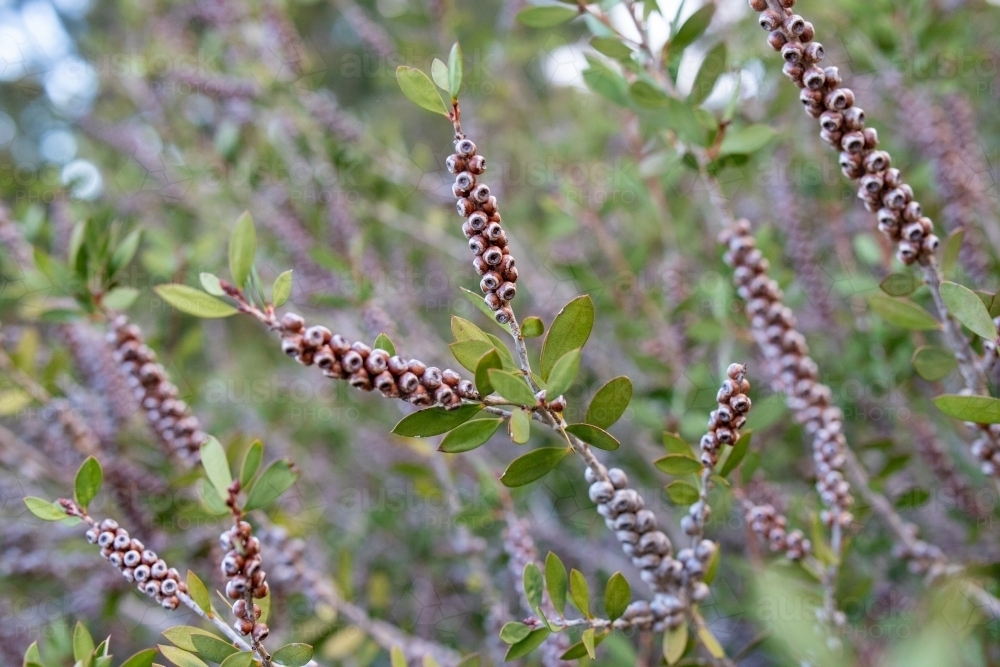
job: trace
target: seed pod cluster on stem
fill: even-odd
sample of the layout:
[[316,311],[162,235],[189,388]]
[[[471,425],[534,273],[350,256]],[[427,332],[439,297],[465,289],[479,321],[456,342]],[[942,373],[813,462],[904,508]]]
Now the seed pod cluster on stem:
[[86,533],[87,542],[98,545],[102,556],[121,572],[125,579],[136,584],[137,589],[155,600],[165,609],[174,610],[181,604],[179,596],[187,593],[187,586],[176,569],[168,567],[165,561],[141,542],[133,537],[113,519],[94,520],[71,500],[62,499],[58,501],[70,515],[79,517],[91,526]]
[[808,114],[820,121],[822,139],[841,152],[839,162],[844,175],[860,184],[858,195],[869,211],[877,215],[879,229],[897,245],[897,258],[905,264],[929,263],[940,246],[931,219],[923,215],[919,202],[915,201],[912,187],[903,181],[899,170],[892,167],[890,153],[878,149],[878,134],[873,128],[866,127],[864,111],[855,105],[855,96],[851,89],[844,87],[837,67],[821,67],[824,51],[822,44],[814,41],[815,31],[813,25],[793,12],[794,0],[750,0],[750,6],[759,13],[759,25],[769,32],[768,43],[775,50],[780,52],[785,63],[783,71],[801,91],[800,98]]
[[847,526],[852,520],[851,508],[853,504],[850,487],[842,471],[846,461],[844,451],[847,447],[842,427],[843,412],[832,404],[832,389],[818,381],[818,366],[809,355],[805,338],[796,328],[796,317],[783,302],[783,292],[775,281],[768,276],[769,262],[756,246],[756,241],[750,234],[750,223],[742,218],[720,234],[719,240],[727,249],[724,260],[734,268],[734,281],[739,296],[744,301],[753,336],[764,357],[772,368],[774,389],[785,393],[788,405],[813,439],[812,446],[817,478],[816,487],[826,508],[820,516],[827,525]]
[[741,436],[740,429],[746,424],[746,416],[752,404],[748,396],[750,384],[746,377],[746,368],[742,364],[732,363],[727,370],[727,378],[722,384],[717,394],[717,408],[710,413],[707,432],[702,437],[699,444],[701,453],[700,458],[702,467],[700,497],[689,509],[688,515],[681,520],[682,530],[697,542],[703,535],[705,526],[711,514],[711,509],[706,498],[711,486],[711,476],[719,459],[723,446],[733,446]]
[[478,182],[477,177],[483,174],[486,168],[485,158],[477,153],[476,145],[464,135],[456,124],[455,153],[447,157],[447,169],[456,177],[452,189],[454,195],[457,199],[457,212],[465,219],[462,230],[475,257],[472,264],[481,278],[480,285],[486,305],[494,312],[495,319],[502,324],[510,323],[514,315],[508,303],[516,296],[518,273],[514,258],[509,252],[508,239],[502,226],[496,198],[485,183]]
[[787,518],[777,511],[773,505],[769,504],[756,505],[748,501],[744,501],[745,519],[751,530],[767,543],[773,552],[782,552],[790,561],[799,561],[812,553],[812,545],[810,540],[805,538],[801,530],[797,529],[787,532]]
[[251,637],[254,647],[259,650],[259,644],[269,633],[268,626],[260,621],[261,609],[253,600],[266,597],[269,591],[260,550],[261,542],[253,533],[251,524],[242,519],[242,512],[237,503],[237,496],[240,490],[240,480],[235,480],[230,487],[226,503],[233,513],[234,525],[220,535],[220,545],[226,551],[221,563],[222,574],[227,578],[226,596],[233,601],[232,610],[235,617],[234,628],[242,635]]
[[327,377],[346,380],[355,388],[365,391],[378,390],[387,398],[399,398],[419,406],[439,405],[448,408],[458,407],[463,399],[478,400],[479,396],[472,381],[463,379],[456,371],[429,366],[418,360],[407,360],[359,342],[352,342],[322,326],[306,326],[304,319],[295,313],[287,313],[279,319],[275,318],[268,323],[281,334],[283,352],[307,366],[315,364]]
[[189,465],[194,465],[200,460],[200,447],[208,438],[197,417],[193,415],[188,405],[179,398],[178,388],[171,382],[163,366],[156,361],[156,353],[144,342],[141,330],[125,316],[111,315],[107,340],[115,349],[115,358],[140,404],[151,427],[170,452]]
[[[692,602],[699,602],[707,598],[710,592],[707,584],[702,581],[707,566],[715,552],[717,546],[709,540],[703,540],[692,548],[681,549],[674,557],[671,541],[663,531],[657,529],[657,518],[651,510],[646,509],[643,499],[635,489],[629,488],[627,475],[619,468],[607,469],[607,480],[599,479],[592,468],[588,467],[585,472],[586,481],[590,483],[589,496],[620,544],[623,551],[641,571],[641,577],[656,593],[653,600],[648,603],[648,612],[655,620],[652,625],[655,631],[678,627],[684,622],[685,614]],[[627,620],[631,620],[646,613],[646,607],[637,604]]]

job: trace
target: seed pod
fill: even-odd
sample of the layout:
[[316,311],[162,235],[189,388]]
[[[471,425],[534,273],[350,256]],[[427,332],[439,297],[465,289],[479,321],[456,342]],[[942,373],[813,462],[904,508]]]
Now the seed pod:
[[467,139],[458,140],[455,145],[457,154],[464,158],[470,158],[476,154],[476,147],[474,143]]
[[480,155],[474,155],[467,160],[468,170],[472,173],[478,175],[484,173],[486,169],[486,161],[484,157]]
[[782,16],[775,11],[770,9],[766,9],[761,14],[758,20],[760,26],[765,30],[769,31],[774,31],[782,26]]

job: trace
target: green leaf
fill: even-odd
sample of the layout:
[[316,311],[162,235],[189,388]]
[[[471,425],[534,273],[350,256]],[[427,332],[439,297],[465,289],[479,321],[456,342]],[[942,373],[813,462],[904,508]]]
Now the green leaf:
[[415,412],[405,417],[392,429],[392,433],[406,437],[425,437],[437,435],[447,432],[469,420],[481,410],[481,406],[477,404],[466,404],[452,410],[447,410],[441,407],[434,407]]
[[499,635],[501,640],[508,645],[513,645],[525,639],[531,632],[531,628],[523,623],[515,622],[508,622],[502,628]]
[[964,227],[959,227],[949,233],[944,242],[944,249],[942,253],[941,266],[941,271],[943,275],[947,275],[951,273],[957,263],[964,240],[965,235],[965,231]]
[[136,300],[140,294],[139,289],[128,287],[116,287],[105,293],[102,299],[103,305],[113,310],[119,311],[123,311],[129,308]]
[[920,346],[914,353],[911,361],[917,372],[923,379],[933,382],[946,378],[957,366],[957,361],[953,353],[949,350],[933,346]]
[[904,328],[914,330],[932,330],[940,328],[940,324],[930,313],[911,301],[904,299],[893,298],[877,294],[871,298],[870,303],[873,310],[889,323]]
[[487,396],[493,393],[494,389],[489,377],[489,369],[502,369],[503,365],[499,352],[496,348],[492,348],[478,360],[475,369],[475,382],[477,390],[481,396]]
[[708,97],[722,73],[726,72],[727,64],[727,50],[725,42],[720,42],[707,53],[699,69],[688,98],[689,102],[693,104],[700,104]]
[[405,96],[420,107],[432,112],[449,116],[449,110],[442,99],[431,80],[421,70],[404,66],[399,66],[396,71],[397,81]]
[[449,347],[458,362],[465,368],[474,373],[481,358],[491,350],[495,349],[494,344],[487,339],[486,341],[480,340],[466,340],[450,344]]
[[452,99],[456,101],[461,89],[463,78],[463,56],[461,48],[457,41],[450,51],[448,63],[448,90]]
[[547,556],[545,562],[545,571],[546,587],[553,606],[560,615],[565,615],[565,607],[568,589],[568,580],[567,571],[563,563],[556,554],[550,551]]
[[528,484],[544,476],[549,472],[569,453],[570,449],[566,447],[552,447],[535,449],[519,457],[510,463],[500,479],[501,483],[508,487],[516,487]]
[[533,631],[526,638],[509,648],[505,656],[504,660],[509,661],[526,656],[537,647],[540,646],[552,632],[547,628],[540,628]]
[[210,436],[206,442],[201,446],[201,461],[207,477],[220,497],[224,500],[228,498],[230,487],[233,481],[225,450],[216,438]]
[[663,107],[669,103],[669,96],[660,88],[647,81],[641,79],[636,81],[629,86],[629,96],[640,106],[649,109]]
[[248,211],[244,211],[237,220],[230,234],[229,249],[229,267],[234,283],[237,287],[242,287],[250,273],[254,263],[256,248],[256,236],[254,224],[252,217]]
[[225,296],[225,292],[221,286],[221,282],[219,278],[213,274],[205,272],[199,273],[199,280],[205,292],[214,296]]
[[240,480],[242,489],[247,489],[250,485],[261,464],[263,456],[263,443],[259,440],[255,440],[248,448],[243,458],[240,471]]
[[108,265],[109,272],[110,276],[113,276],[130,263],[134,257],[138,249],[141,239],[142,230],[136,229],[129,233],[122,241],[114,251]]
[[717,548],[714,553],[705,570],[705,574],[703,576],[703,580],[705,583],[710,585],[716,576],[721,558],[721,549]]
[[581,642],[585,648],[588,656],[592,659],[596,658],[595,647],[594,628],[588,628],[581,634]]
[[585,295],[572,300],[557,314],[544,339],[541,352],[540,366],[542,379],[547,381],[556,362],[569,351],[584,348],[593,327],[595,314],[593,302],[589,296]]
[[279,459],[266,468],[249,492],[247,500],[243,509],[248,512],[254,509],[262,508],[273,502],[283,493],[293,485],[299,474],[294,465],[288,459]]
[[269,617],[272,598],[270,589],[265,596],[257,599],[257,603],[261,610],[261,614],[258,620],[262,623],[266,623]]
[[619,60],[627,60],[631,58],[632,53],[632,49],[617,39],[609,37],[595,37],[590,40],[590,45],[596,50],[606,56]]
[[[83,249],[88,223],[89,222],[85,219],[75,223],[69,240],[67,254],[67,264],[71,269],[75,269],[79,272],[81,260],[81,250]],[[85,262],[85,253],[81,261]]]
[[702,644],[712,657],[722,660],[725,656],[725,652],[723,648],[709,628],[703,624],[699,624],[697,630],[698,637]]
[[684,23],[668,43],[669,51],[676,56],[684,49],[704,33],[711,21],[715,11],[715,3],[708,3],[692,14]]
[[488,335],[472,322],[463,318],[452,315],[450,322],[451,330],[456,342],[461,342],[471,340],[476,340],[484,342],[490,342]]
[[489,340],[500,354],[504,369],[520,373],[521,371],[519,365],[515,362],[511,353],[507,346],[498,337],[491,334],[486,334]]
[[668,665],[675,665],[685,653],[688,640],[688,628],[687,623],[683,623],[675,628],[668,628],[665,632],[663,638],[663,655]]
[[154,291],[171,306],[185,313],[202,318],[221,318],[230,316],[237,313],[237,309],[222,301],[204,292],[182,284],[165,284],[154,287]]
[[179,648],[192,652],[197,650],[193,642],[193,636],[199,635],[215,637],[215,635],[208,631],[194,626],[174,626],[162,632],[161,634]]
[[[560,656],[560,660],[569,660],[578,659],[590,655],[589,650],[601,644],[604,639],[610,635],[609,631],[604,631],[600,634],[595,634],[592,640],[581,636],[581,641],[572,646]],[[587,644],[592,644],[589,649]]]
[[277,649],[272,655],[274,661],[286,667],[302,667],[308,663],[312,658],[313,652],[313,647],[307,644],[301,643],[291,643]]
[[86,663],[94,653],[95,649],[95,643],[90,633],[82,623],[78,621],[74,629],[72,643],[74,660]]
[[67,518],[67,513],[61,506],[55,503],[36,497],[29,496],[24,498],[24,502],[28,509],[38,518],[48,521],[59,521]]
[[526,599],[530,607],[536,611],[541,607],[544,590],[544,581],[540,570],[534,562],[528,562],[523,569],[523,586]]
[[474,419],[459,426],[447,434],[440,444],[438,451],[449,453],[458,453],[470,451],[486,443],[504,420],[500,418],[489,418],[485,419]]
[[219,667],[251,667],[257,664],[252,651],[247,651],[234,654],[228,657]]
[[996,341],[998,337],[997,327],[979,296],[971,290],[961,285],[946,281],[940,285],[941,296],[945,304],[955,318],[977,335],[987,340]]
[[691,456],[686,454],[671,454],[657,460],[653,463],[660,471],[673,475],[680,475],[696,473],[702,469],[702,464]]
[[554,6],[536,6],[521,10],[516,16],[516,20],[523,25],[534,28],[551,28],[571,21],[580,14],[579,10],[566,7]]
[[76,501],[82,508],[86,509],[87,507],[100,490],[103,479],[103,472],[100,464],[93,456],[89,456],[83,463],[78,470],[75,480],[74,489],[74,494]]
[[391,667],[408,667],[405,655],[402,649],[398,646],[394,646],[391,651],[390,655],[391,661]]
[[191,641],[195,648],[198,655],[205,658],[211,662],[220,663],[230,656],[238,652],[238,651],[233,645],[214,636],[197,634],[191,635]]
[[766,146],[777,133],[770,125],[758,124],[748,126],[728,129],[721,143],[719,151],[719,156],[752,154]]
[[509,428],[509,433],[512,441],[519,445],[527,443],[530,437],[531,421],[530,411],[522,409],[514,409],[511,413]]
[[920,283],[911,273],[892,273],[884,278],[879,285],[882,291],[891,296],[896,297],[900,297],[907,296],[916,290]]
[[480,657],[478,653],[467,656],[455,667],[480,667]]
[[1000,423],[1000,399],[984,396],[941,395],[933,399],[935,404],[944,414],[964,421],[982,424]]
[[152,667],[154,661],[159,652],[155,649],[145,649],[134,654],[122,663],[120,667]]
[[733,445],[729,455],[718,474],[724,478],[728,477],[738,466],[747,454],[752,437],[752,430],[747,430],[741,434],[740,438]]
[[569,587],[570,599],[577,608],[585,617],[590,618],[590,598],[589,587],[583,574],[575,568],[570,571]]
[[537,404],[537,399],[523,376],[497,369],[488,369],[488,375],[490,382],[498,394],[505,399],[516,405],[533,406]]
[[278,275],[273,283],[271,291],[271,299],[272,305],[276,308],[282,306],[289,298],[291,294],[293,283],[293,270],[287,270]]
[[25,667],[30,663],[41,663],[41,657],[37,642],[37,641],[31,643],[24,654],[23,663]]
[[616,572],[608,581],[605,592],[605,608],[610,619],[614,620],[622,616],[631,600],[631,594],[630,587],[626,579],[620,572]]
[[605,450],[612,451],[617,449],[620,445],[617,439],[604,430],[591,424],[579,423],[567,425],[566,431],[592,446]]
[[176,647],[163,645],[159,645],[160,652],[165,658],[178,667],[207,667],[206,663],[191,653]]
[[432,61],[431,72],[431,78],[437,86],[443,90],[447,91],[449,83],[448,82],[449,76],[448,67],[444,62],[437,58]]
[[609,381],[598,390],[587,409],[586,417],[584,421],[600,428],[607,429],[621,418],[628,406],[632,397],[633,389],[631,381],[626,376],[619,376]]
[[567,392],[576,378],[579,371],[581,359],[581,351],[579,349],[569,351],[556,361],[547,380],[547,396],[550,401]]
[[692,484],[679,480],[668,484],[665,488],[669,497],[675,504],[682,505],[690,505],[697,501],[699,497],[699,491]]
[[379,334],[374,342],[373,347],[375,349],[381,349],[393,356],[397,353],[392,342],[384,332]]
[[210,616],[214,613],[211,607],[211,601],[209,593],[205,585],[193,571],[188,570],[186,580],[187,586],[189,590],[188,594],[201,610]]
[[545,329],[543,321],[538,317],[534,316],[528,316],[521,324],[521,333],[524,338],[532,338],[541,336],[544,332]]

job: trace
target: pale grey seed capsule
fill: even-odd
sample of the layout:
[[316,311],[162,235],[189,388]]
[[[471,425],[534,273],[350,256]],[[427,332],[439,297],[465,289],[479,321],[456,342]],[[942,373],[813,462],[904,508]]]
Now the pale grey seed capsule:
[[589,489],[589,496],[592,502],[597,503],[605,503],[611,500],[615,493],[615,488],[610,482],[604,481],[597,481],[592,484]]
[[635,513],[636,520],[635,529],[641,533],[645,533],[656,528],[657,524],[657,520],[655,515],[652,511],[644,509]]
[[639,541],[640,537],[637,532],[624,530],[622,531],[616,531],[615,535],[617,540],[621,543],[634,545]]
[[628,485],[628,479],[626,474],[621,469],[615,468],[608,469],[608,478],[615,489],[625,489]]

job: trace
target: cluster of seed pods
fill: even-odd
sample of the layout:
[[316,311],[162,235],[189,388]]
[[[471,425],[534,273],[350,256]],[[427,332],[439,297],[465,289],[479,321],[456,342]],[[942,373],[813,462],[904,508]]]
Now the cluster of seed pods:
[[929,261],[940,246],[940,239],[933,233],[934,225],[930,218],[924,216],[911,187],[903,181],[899,170],[892,167],[890,153],[878,149],[878,133],[872,128],[866,127],[864,111],[855,105],[855,96],[851,89],[843,87],[838,68],[819,65],[825,54],[822,45],[814,40],[814,26],[792,10],[796,0],[750,0],[750,6],[760,14],[759,23],[769,33],[768,42],[771,47],[780,52],[785,63],[783,71],[801,91],[800,99],[809,115],[820,120],[822,139],[841,152],[839,162],[844,175],[859,183],[858,195],[869,211],[876,214],[880,231],[897,244],[897,258],[905,264]]
[[476,145],[465,137],[455,140],[455,152],[446,159],[449,172],[456,175],[452,190],[457,200],[457,212],[465,219],[462,230],[475,257],[473,264],[481,278],[480,287],[485,295],[485,303],[494,312],[496,320],[503,325],[514,319],[509,303],[516,296],[518,273],[514,259],[509,250],[506,234],[501,225],[501,217],[497,208],[497,201],[486,184],[477,182],[477,177],[486,171],[486,159],[476,153]]
[[826,525],[848,525],[853,518],[850,509],[853,503],[849,485],[842,472],[846,459],[846,440],[842,432],[843,412],[832,403],[832,389],[818,381],[818,366],[810,356],[804,336],[797,330],[795,316],[783,302],[783,293],[776,281],[769,277],[769,262],[763,256],[750,232],[750,223],[743,219],[721,233],[719,240],[727,249],[725,260],[734,270],[734,281],[750,321],[752,334],[772,370],[775,389],[785,393],[788,405],[813,439],[812,448],[817,477],[816,487],[826,508],[821,515]]
[[189,465],[194,465],[199,461],[201,445],[208,439],[208,435],[202,430],[200,422],[192,413],[188,405],[178,397],[178,389],[170,380],[163,366],[157,362],[155,352],[144,343],[141,330],[124,315],[117,315],[111,319],[107,339],[115,348],[115,358],[140,404],[151,427],[170,452]]
[[[621,469],[613,468],[607,471],[607,481],[599,479],[589,466],[584,473],[589,484],[589,496],[620,544],[623,551],[641,571],[641,578],[657,592],[647,608],[653,619],[653,629],[659,631],[680,626],[691,601],[698,602],[705,600],[710,593],[708,585],[702,579],[717,547],[711,540],[703,540],[692,548],[681,549],[674,557],[671,541],[663,531],[657,529],[657,519],[653,512],[645,508],[644,500],[635,489],[629,488],[627,475]],[[640,604],[632,610],[636,617],[641,616],[647,609]]]
[[419,406],[439,405],[448,408],[458,407],[463,399],[478,400],[479,395],[472,381],[462,379],[458,373],[449,369],[441,370],[417,360],[406,360],[378,348],[374,349],[360,341],[352,343],[322,326],[306,327],[304,319],[299,315],[288,313],[281,318],[278,330],[282,338],[282,349],[285,354],[294,358],[304,365],[317,365],[327,377],[346,380],[355,388],[365,391],[376,389],[385,397],[402,399]]
[[136,584],[139,590],[154,599],[166,609],[172,610],[178,608],[180,601],[178,595],[187,593],[187,586],[176,569],[170,567],[154,552],[145,548],[144,544],[138,540],[130,537],[129,533],[113,519],[106,519],[93,523],[86,533],[87,541],[100,547],[102,556],[121,572],[125,579]]

